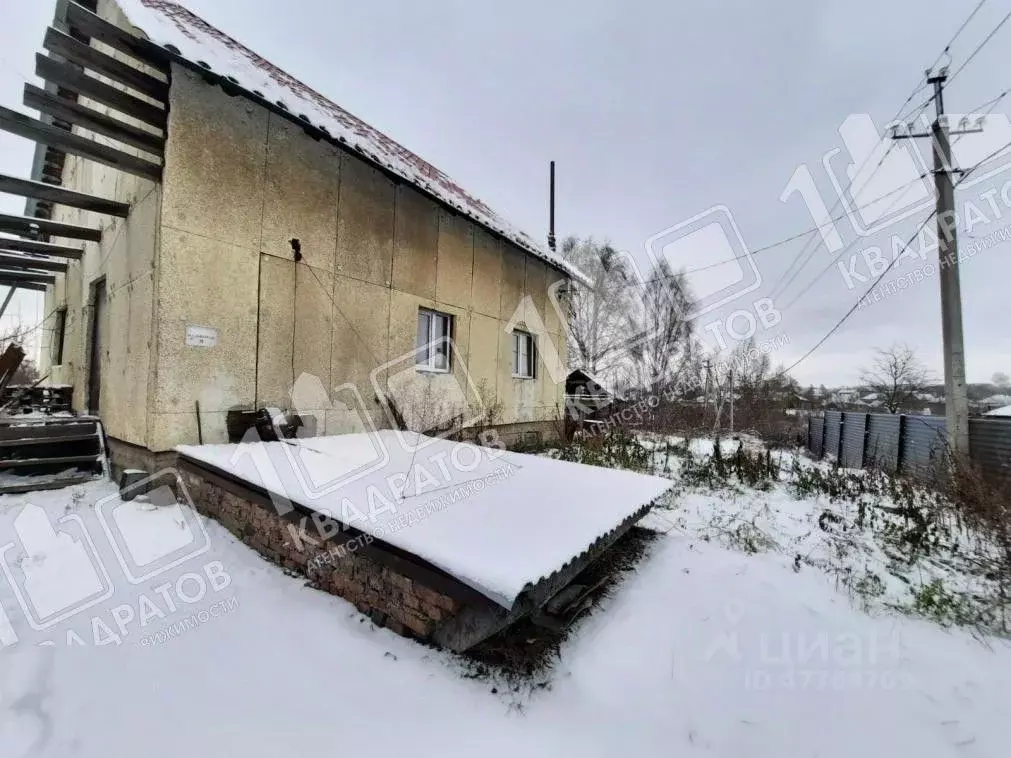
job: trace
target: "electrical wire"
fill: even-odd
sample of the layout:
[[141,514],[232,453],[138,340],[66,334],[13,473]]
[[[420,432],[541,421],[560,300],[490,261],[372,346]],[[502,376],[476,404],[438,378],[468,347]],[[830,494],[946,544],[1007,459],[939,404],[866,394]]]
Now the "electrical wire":
[[894,266],[904,252],[927,224],[938,214],[936,210],[928,215],[906,243],[898,255],[894,256],[892,260],[875,280],[868,289],[857,301],[822,338],[799,359],[781,371],[778,375],[785,375],[811,355],[835,333],[858,307],[867,295]]
[[[832,258],[826,266],[785,305],[781,307],[781,310],[787,310],[799,301],[828,271],[832,269],[835,265],[843,256],[848,251],[859,241],[860,237],[854,237],[837,255]],[[880,215],[884,216],[893,208],[900,198],[896,196]],[[928,176],[930,172],[926,172],[917,177],[916,182],[923,180]]]
[[[802,270],[811,260],[820,245],[816,245],[808,253],[806,244],[773,287],[770,297],[774,298],[786,291]],[[950,49],[987,0],[980,0],[953,35],[929,68],[928,72],[934,69],[945,55],[950,55]],[[898,109],[890,122],[898,120],[907,121],[908,117],[900,116],[913,98],[927,86],[928,75],[924,74],[918,84]],[[829,212],[829,217],[836,212],[846,194],[861,175],[869,157],[869,154],[861,163]],[[866,187],[891,153],[897,143],[892,142],[861,188]],[[932,96],[915,108],[914,121],[933,100]],[[853,198],[854,202],[858,199],[860,191]],[[830,222],[827,218],[821,226]],[[817,238],[813,234],[810,241]],[[789,280],[784,283],[788,276]]]
[[[905,251],[922,230],[937,214],[936,208],[921,224],[906,243],[903,248],[893,259],[858,300],[820,340],[799,359],[776,375],[781,376],[786,374],[805,360],[812,354],[834,334],[857,308],[866,297],[880,282],[894,266],[901,257],[901,253]],[[1011,140],[1008,143],[978,162],[963,174],[953,188],[957,188],[970,175],[981,166],[1005,150],[1011,147]]]

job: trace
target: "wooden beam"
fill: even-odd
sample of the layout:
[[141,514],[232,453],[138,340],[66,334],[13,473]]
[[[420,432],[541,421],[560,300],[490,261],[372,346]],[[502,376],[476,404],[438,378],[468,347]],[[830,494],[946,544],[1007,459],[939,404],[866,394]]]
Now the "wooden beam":
[[55,283],[55,275],[36,272],[32,272],[12,270],[0,270],[0,281],[27,282],[50,284]]
[[68,26],[87,37],[97,39],[107,45],[130,55],[145,63],[161,70],[163,66],[164,54],[152,43],[138,37],[100,17],[96,14],[74,2],[67,2],[66,18]]
[[45,49],[62,57],[68,61],[106,76],[143,94],[163,102],[167,100],[168,84],[122,61],[116,59],[50,26],[46,32],[43,43]]
[[14,287],[19,290],[46,291],[47,284],[18,281],[16,282],[10,282],[0,279],[0,285]]
[[30,84],[25,84],[23,102],[28,107],[50,115],[60,120],[73,124],[159,156],[164,152],[164,138],[87,107],[75,101],[64,98]]
[[0,213],[0,231],[21,234],[30,234],[34,232],[66,238],[100,242],[102,237],[101,230],[43,219],[5,214]]
[[155,181],[160,181],[162,166],[93,141],[4,107],[0,106],[0,129],[52,147],[73,154]]
[[106,215],[125,218],[129,215],[130,206],[124,203],[77,192],[47,183],[13,177],[0,174],[0,192],[31,198]]
[[52,244],[8,237],[0,237],[0,251],[29,253],[78,260],[82,257],[83,249]]
[[25,256],[27,255],[11,255],[0,253],[0,267],[18,269],[32,269],[65,273],[69,265],[64,261],[59,261],[48,258]]
[[115,87],[104,83],[67,63],[61,62],[40,53],[36,57],[36,75],[58,86],[99,102],[138,120],[159,128],[164,127],[167,115],[165,110]]

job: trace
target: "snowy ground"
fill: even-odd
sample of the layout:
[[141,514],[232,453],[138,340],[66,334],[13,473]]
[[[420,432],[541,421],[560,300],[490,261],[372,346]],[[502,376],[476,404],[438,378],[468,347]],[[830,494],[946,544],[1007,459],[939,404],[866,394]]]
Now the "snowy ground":
[[[326,755],[636,756],[701,754],[756,758],[791,756],[1004,756],[1011,740],[1011,649],[999,639],[983,644],[966,633],[894,613],[864,613],[822,570],[794,570],[788,551],[772,550],[749,554],[704,537],[709,518],[734,496],[689,494],[681,509],[649,517],[666,531],[638,570],[564,645],[547,687],[517,691],[492,678],[473,679],[461,660],[372,627],[347,602],[310,589],[266,562],[211,521],[203,532],[190,511],[118,501],[111,486],[102,483],[32,495],[49,521],[90,549],[81,529],[89,533],[103,569],[82,568],[80,582],[99,602],[42,630],[33,629],[8,581],[0,581],[0,601],[7,613],[0,628],[0,756],[159,756],[236,754],[245,758]],[[28,523],[38,538],[32,550],[14,546],[0,555],[16,585],[72,558],[75,550],[49,542],[25,496],[0,497],[0,548]],[[36,626],[47,626],[41,606],[61,607],[49,596],[28,609]],[[113,524],[112,539],[130,538],[116,555],[104,526]],[[172,557],[193,555],[175,566]]]

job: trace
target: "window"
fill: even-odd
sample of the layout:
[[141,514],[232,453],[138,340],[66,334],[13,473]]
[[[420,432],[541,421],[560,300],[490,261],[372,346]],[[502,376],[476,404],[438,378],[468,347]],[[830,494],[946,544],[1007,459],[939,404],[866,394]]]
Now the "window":
[[416,364],[417,370],[444,372],[450,371],[451,357],[452,316],[434,311],[420,309],[418,318]]
[[512,335],[513,345],[513,376],[519,378],[535,378],[536,346],[534,336],[524,331],[515,330]]
[[52,342],[51,361],[52,365],[62,365],[63,359],[64,340],[66,323],[66,308],[60,308],[55,315],[55,325],[52,337]]

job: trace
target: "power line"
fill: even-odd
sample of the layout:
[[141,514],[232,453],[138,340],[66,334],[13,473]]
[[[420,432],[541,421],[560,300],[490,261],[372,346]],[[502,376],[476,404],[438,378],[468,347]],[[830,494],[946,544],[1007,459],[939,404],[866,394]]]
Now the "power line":
[[937,214],[936,209],[927,216],[904,246],[898,255],[894,256],[892,260],[875,280],[868,289],[857,301],[822,338],[799,359],[779,373],[786,374],[805,360],[832,336],[858,307],[867,295],[894,266],[904,252],[923,229]]
[[1007,22],[1011,17],[1011,11],[1009,11],[999,22],[958,68],[951,74],[948,80],[949,85],[969,64],[982,49],[999,31]]
[[[816,245],[808,253],[806,244],[773,287],[770,297],[774,297],[785,292],[814,255],[820,245]],[[950,55],[951,47],[987,0],[980,0],[974,8],[952,36],[928,70],[933,70],[945,55]],[[839,197],[828,215],[835,213],[846,194],[860,176],[870,157],[869,154],[861,163],[844,189],[839,193]],[[896,112],[890,122],[908,119],[900,116],[912,99],[928,85],[926,73],[920,83],[910,94]],[[894,141],[871,172],[863,186],[865,188],[895,147]],[[932,96],[915,108],[915,120],[932,101]],[[860,193],[859,189],[853,200],[857,200]],[[795,271],[794,268],[802,258],[803,260]],[[830,222],[827,218],[821,226]],[[790,279],[783,285],[788,275]]]
[[[855,245],[860,238],[855,236],[828,264],[818,275],[808,282],[808,284],[793,297],[789,303],[782,307],[782,310],[789,309],[807,293],[843,256],[848,251]],[[881,215],[886,215],[898,201],[901,197],[896,197],[885,209]],[[919,182],[928,176],[930,172],[925,172],[918,177],[914,182]]]
[[[836,332],[866,297],[880,282],[894,266],[901,257],[901,255],[925,227],[937,214],[936,208],[932,213],[928,215],[899,252],[858,300],[820,340],[799,359],[789,366],[781,371],[778,375],[784,375],[808,358],[813,353]],[[974,171],[1001,152],[1011,147],[1011,141],[1004,146],[980,161],[967,170],[956,184],[955,189]]]
[[[652,277],[645,282],[633,281],[612,289],[619,290],[628,287],[638,287],[650,282],[676,278],[682,274],[686,275],[703,271],[737,261],[778,248],[818,231],[821,227],[815,226],[750,251],[698,267],[684,269],[680,269],[668,276],[662,276]],[[873,199],[862,205],[857,206],[830,219],[832,221],[838,221],[846,219],[851,212],[867,209],[875,204],[907,189],[923,179],[927,174],[923,174],[907,183]]]

